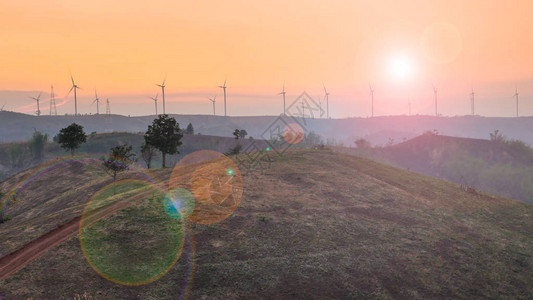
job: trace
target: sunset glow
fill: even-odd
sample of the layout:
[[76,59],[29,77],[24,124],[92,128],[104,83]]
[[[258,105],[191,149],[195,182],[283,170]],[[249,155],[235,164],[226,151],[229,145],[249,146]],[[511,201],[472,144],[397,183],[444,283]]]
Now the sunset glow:
[[[95,113],[93,102],[95,87],[103,99],[110,98],[113,113],[142,115],[153,111],[153,101],[148,98],[160,91],[155,84],[167,79],[167,103],[169,112],[207,114],[212,113],[212,105],[207,98],[222,92],[216,87],[228,78],[228,115],[280,114],[282,105],[278,94],[285,82],[287,101],[292,101],[304,90],[317,99],[324,97],[322,83],[328,87],[331,117],[370,116],[369,82],[375,86],[376,115],[406,114],[406,108],[395,105],[410,97],[415,114],[431,114],[432,85],[438,86],[442,100],[441,111],[444,115],[468,114],[469,91],[474,87],[483,101],[478,113],[489,116],[513,116],[515,107],[509,104],[516,86],[521,96],[523,115],[533,115],[533,61],[533,20],[529,14],[533,9],[532,1],[525,0],[491,3],[484,1],[393,1],[185,1],[51,1],[28,4],[20,1],[3,1],[0,55],[0,105],[6,104],[5,109],[31,113],[37,108],[29,97],[43,91],[42,114],[48,114],[47,100],[51,83],[56,87],[56,96],[68,102],[58,110],[60,114],[73,112],[73,95],[66,96],[70,86],[70,73],[82,88],[78,95],[80,113]],[[223,112],[222,101],[217,101],[217,112]]]

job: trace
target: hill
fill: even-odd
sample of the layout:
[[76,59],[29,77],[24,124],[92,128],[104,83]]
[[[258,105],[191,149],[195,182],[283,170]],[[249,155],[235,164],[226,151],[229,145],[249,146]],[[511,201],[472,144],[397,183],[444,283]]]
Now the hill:
[[[106,214],[94,227],[102,239],[81,230],[85,237],[81,245],[75,230],[54,248],[0,282],[0,293],[8,299],[70,299],[82,294],[85,299],[174,299],[186,295],[193,299],[243,299],[251,297],[285,299],[324,299],[389,298],[412,299],[533,298],[533,235],[533,207],[525,203],[475,192],[466,192],[458,185],[360,158],[323,150],[296,150],[275,158],[271,167],[263,172],[241,171],[244,188],[239,208],[223,222],[207,225],[188,223],[182,255],[164,276],[146,285],[126,286],[114,283],[133,279],[114,276],[110,282],[93,271],[85,256],[101,249],[99,257],[109,255],[115,259],[106,261],[111,272],[119,265],[133,272],[136,265],[157,267],[147,249],[153,247],[160,253],[168,254],[158,238],[169,229],[170,223],[153,230],[167,214],[154,208],[158,202],[151,192],[137,186],[117,187],[117,203],[129,203]],[[39,174],[39,169],[26,171],[1,183],[5,191],[23,181],[19,196],[23,201],[8,210],[11,220],[0,226],[1,259],[0,270],[10,261],[4,255],[18,249],[41,249],[35,245],[23,246],[61,224],[67,224],[79,216],[90,199],[101,197],[101,189],[112,199],[106,188],[111,179],[93,166],[89,158],[62,163]],[[131,171],[120,178],[152,178],[165,183],[173,171],[169,168],[145,172]]]
[[[314,132],[320,135],[325,142],[353,145],[356,138],[364,138],[368,140],[374,145],[384,145],[391,139],[397,142],[415,137],[427,131],[435,130],[444,135],[460,137],[479,138],[488,138],[489,134],[498,129],[508,137],[533,145],[533,117],[506,118],[471,116],[441,117],[425,116],[383,116],[371,118],[322,119],[314,118],[298,119],[306,132]],[[69,125],[74,122],[84,126],[86,132],[144,132],[155,116],[148,116],[130,117],[118,115],[48,116],[33,116],[12,112],[0,111],[0,128],[10,129],[0,131],[0,142],[24,141],[30,138],[35,129],[54,137],[60,129]],[[196,132],[204,135],[223,136],[231,137],[231,133],[237,128],[246,130],[249,135],[257,139],[270,139],[269,130],[275,128],[277,116],[253,116],[231,117],[204,115],[186,115],[172,114],[183,128],[190,122],[194,127]]]
[[[499,140],[475,139],[445,136],[428,133],[395,145],[364,150],[362,151],[374,159],[387,162],[399,167],[453,182],[489,193],[533,203],[533,149],[519,141],[507,140],[503,137]],[[344,151],[363,154],[360,150],[353,149]]]
[[[263,149],[267,147],[267,143],[264,140],[236,139],[228,137],[201,135],[191,135],[185,134],[182,139],[183,144],[178,149],[181,153],[174,155],[169,155],[167,159],[171,162],[175,162],[180,158],[192,152],[200,150],[212,150],[224,153],[239,143],[243,146],[243,152],[252,148],[248,148],[253,142],[256,146]],[[133,151],[138,159],[138,163],[145,166],[145,162],[141,159],[140,150],[142,143],[144,142],[143,133],[115,132],[109,133],[97,133],[89,134],[87,142],[81,145],[77,152],[82,153],[90,153],[96,156],[108,155],[109,149],[117,145],[127,143],[133,146]],[[11,143],[0,143],[0,180],[8,177],[21,171],[35,166],[43,162],[41,161],[34,161],[31,156],[26,142],[13,142]],[[70,155],[55,142],[49,141],[44,150],[44,161],[60,158],[66,155]],[[13,165],[11,152],[14,148],[20,150],[21,160],[21,165]],[[152,162],[152,167],[161,167],[161,158],[159,154]]]

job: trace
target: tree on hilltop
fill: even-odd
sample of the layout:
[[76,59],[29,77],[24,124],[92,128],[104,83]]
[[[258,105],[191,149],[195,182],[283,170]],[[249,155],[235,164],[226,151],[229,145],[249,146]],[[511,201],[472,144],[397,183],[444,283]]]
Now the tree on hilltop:
[[79,148],[81,144],[85,143],[87,139],[87,136],[83,130],[83,126],[79,125],[75,123],[73,123],[66,128],[62,128],[57,136],[57,140],[61,147],[66,150],[70,150],[73,157],[75,149]]
[[109,157],[102,159],[104,168],[107,173],[113,177],[113,183],[116,180],[117,174],[127,169],[129,164],[135,159],[135,154],[131,152],[132,150],[132,146],[127,144],[119,145],[114,147],[110,149]]
[[144,137],[146,144],[151,145],[162,152],[162,167],[165,168],[166,154],[179,154],[178,147],[182,145],[181,140],[183,136],[178,122],[173,117],[169,117],[165,113],[153,121],[152,125],[149,125]]

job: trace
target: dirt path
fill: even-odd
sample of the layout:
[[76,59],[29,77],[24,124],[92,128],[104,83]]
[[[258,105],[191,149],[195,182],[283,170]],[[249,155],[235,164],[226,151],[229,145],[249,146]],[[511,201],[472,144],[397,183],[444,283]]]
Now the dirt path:
[[[0,259],[0,280],[4,280],[34,260],[44,255],[47,251],[63,242],[71,236],[76,235],[79,231],[79,227],[81,216],[79,216],[61,225],[40,237],[25,245],[19,249],[1,258]],[[122,199],[94,211],[89,215],[87,215],[84,222],[88,225],[93,223],[131,204],[133,199],[143,196],[146,193],[140,193],[128,198]]]

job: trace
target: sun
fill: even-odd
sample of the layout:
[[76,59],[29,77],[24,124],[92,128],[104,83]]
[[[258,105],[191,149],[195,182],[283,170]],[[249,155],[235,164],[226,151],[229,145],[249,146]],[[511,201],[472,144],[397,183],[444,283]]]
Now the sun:
[[390,75],[395,79],[400,80],[404,80],[408,79],[412,76],[414,69],[412,60],[406,56],[398,55],[391,58],[388,66]]

